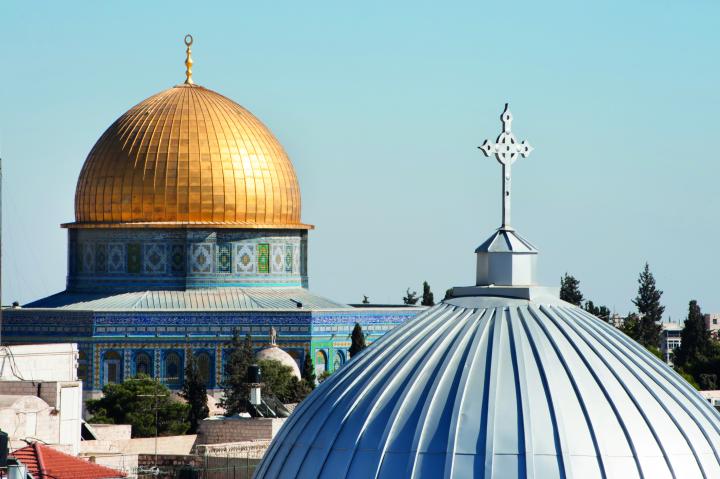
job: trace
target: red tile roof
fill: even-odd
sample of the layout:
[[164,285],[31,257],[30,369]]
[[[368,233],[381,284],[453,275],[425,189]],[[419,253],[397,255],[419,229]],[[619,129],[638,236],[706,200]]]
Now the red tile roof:
[[28,471],[37,479],[111,479],[124,477],[126,473],[103,466],[98,465],[56,450],[48,446],[36,442],[15,451],[11,455],[28,467]]

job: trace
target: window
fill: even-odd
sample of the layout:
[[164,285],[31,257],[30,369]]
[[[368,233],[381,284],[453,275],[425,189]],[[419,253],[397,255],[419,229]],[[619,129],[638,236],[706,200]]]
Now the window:
[[166,354],[165,359],[163,380],[168,386],[176,386],[182,384],[182,362],[181,357],[178,353],[173,351]]
[[196,358],[197,364],[200,375],[206,387],[207,386],[211,386],[212,372],[212,368],[211,359],[210,355],[206,352],[202,352],[198,354],[197,353]]
[[138,352],[135,357],[135,375],[139,375],[141,374],[153,377],[153,371],[152,362],[151,358],[149,354],[144,352]]
[[104,384],[117,383],[122,382],[121,355],[116,351],[107,351],[103,357],[103,368]]

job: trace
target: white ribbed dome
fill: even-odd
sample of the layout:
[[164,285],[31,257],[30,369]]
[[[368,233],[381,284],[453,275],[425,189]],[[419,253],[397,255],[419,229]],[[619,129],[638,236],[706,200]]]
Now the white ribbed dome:
[[319,386],[292,414],[277,435],[257,471],[256,478],[531,478],[720,478],[720,415],[674,371],[619,331],[577,307],[547,296],[532,301],[486,296],[450,299],[386,335]]
[[258,352],[257,352],[255,356],[258,361],[263,360],[274,360],[292,369],[292,373],[298,380],[301,379],[301,374],[298,366],[295,360],[285,351],[276,346],[272,345]]

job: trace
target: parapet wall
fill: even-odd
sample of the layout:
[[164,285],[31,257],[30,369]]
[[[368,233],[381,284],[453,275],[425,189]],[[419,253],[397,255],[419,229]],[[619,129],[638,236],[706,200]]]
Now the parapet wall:
[[276,419],[270,418],[245,418],[231,417],[233,418],[213,419],[206,419],[200,423],[196,445],[211,444],[218,444],[249,441],[268,440],[272,439],[285,421],[285,419],[280,418]]

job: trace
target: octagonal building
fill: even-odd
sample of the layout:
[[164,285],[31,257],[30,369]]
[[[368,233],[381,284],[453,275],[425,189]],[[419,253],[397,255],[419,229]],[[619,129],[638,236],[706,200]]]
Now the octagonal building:
[[174,390],[181,387],[183,366],[190,354],[197,357],[209,388],[217,391],[222,381],[226,343],[234,331],[251,335],[258,349],[264,345],[272,326],[278,331],[278,347],[290,354],[301,368],[306,355],[311,355],[317,372],[336,370],[346,362],[352,327],[359,321],[371,342],[418,313],[419,308],[355,308],[314,294],[308,290],[308,233],[314,227],[301,221],[301,192],[293,164],[279,141],[257,117],[225,96],[193,83],[188,43],[186,81],[143,100],[115,120],[93,146],[80,172],[75,197],[75,221],[61,226],[68,229],[68,270],[66,291],[3,312],[2,337],[4,343],[77,342],[80,349],[79,374],[91,396],[107,384],[142,373],[157,377]]

